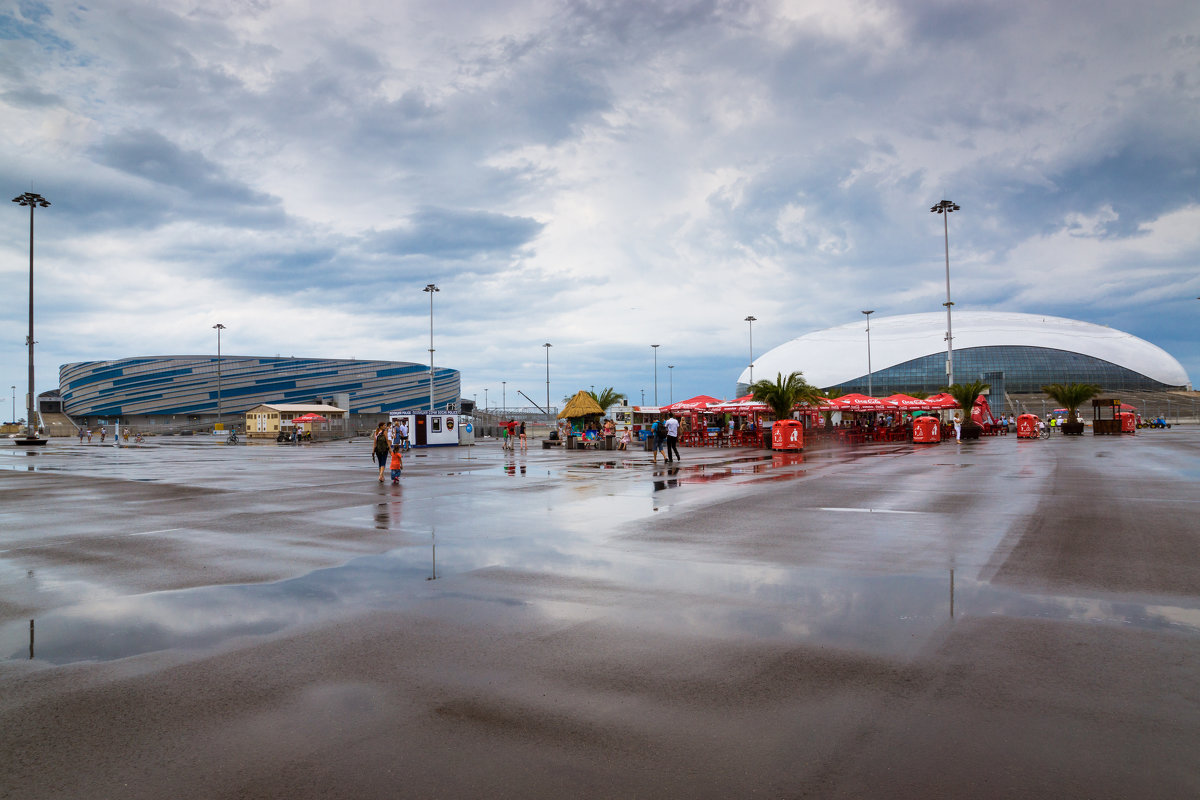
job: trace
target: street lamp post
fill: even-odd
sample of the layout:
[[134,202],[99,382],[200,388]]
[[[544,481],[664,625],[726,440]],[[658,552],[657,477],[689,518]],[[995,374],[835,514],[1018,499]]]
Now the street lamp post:
[[669,375],[669,403],[673,404],[673,373],[674,365],[668,365]]
[[946,301],[944,305],[947,311],[947,330],[946,334],[947,350],[946,372],[948,384],[954,385],[953,364],[951,313],[952,304],[950,289],[950,275],[948,245],[948,217],[950,213],[960,210],[960,205],[944,199],[930,208],[931,212],[943,215],[944,229],[946,276]]
[[217,366],[218,388],[218,412],[217,429],[222,431],[222,367],[221,344],[221,331],[227,328],[223,324],[219,323],[211,327],[217,331]]
[[549,354],[552,344],[547,342],[542,346],[545,348],[546,356],[546,412],[549,419],[551,414],[550,405],[550,383],[549,360]]
[[430,301],[430,348],[429,395],[430,414],[435,411],[434,398],[434,364],[433,317],[433,299],[434,293],[441,291],[435,284],[429,283],[422,291],[429,293]]
[[506,412],[506,381],[502,381],[502,404],[501,415],[504,416]]
[[867,317],[867,326],[866,330],[867,334],[868,375],[868,396],[873,396],[872,372],[871,361],[870,326],[870,316],[875,310],[863,310],[862,313]]
[[28,351],[28,385],[26,435],[24,440],[18,439],[17,444],[35,445],[45,444],[46,440],[37,437],[34,412],[36,399],[35,392],[34,343],[34,212],[37,207],[47,208],[51,204],[39,194],[27,192],[11,200],[21,206],[28,206],[30,210],[29,272],[28,331],[27,339]]
[[652,344],[654,356],[654,391],[653,396],[654,400],[654,404],[657,408],[659,406],[657,392],[657,348],[661,345],[657,344]]
[[749,384],[753,385],[753,369],[754,363],[753,352],[753,345],[752,326],[754,321],[756,321],[756,317],[749,315],[743,320],[749,323],[750,360],[749,365]]
[[12,414],[11,421],[15,424],[17,419],[15,413],[15,390],[16,386],[12,384],[11,388],[12,392]]

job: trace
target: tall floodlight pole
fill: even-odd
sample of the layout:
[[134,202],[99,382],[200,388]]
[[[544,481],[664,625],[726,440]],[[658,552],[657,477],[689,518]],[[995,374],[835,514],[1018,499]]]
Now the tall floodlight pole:
[[12,392],[12,414],[11,421],[15,424],[17,419],[15,413],[15,390],[16,386],[12,384],[11,388]]
[[867,317],[867,326],[866,330],[867,336],[868,374],[868,396],[873,396],[871,357],[870,328],[870,316],[875,310],[863,310],[862,313]]
[[546,412],[549,419],[551,414],[550,399],[550,383],[549,360],[549,354],[552,344],[547,342],[542,346],[545,348],[546,356]]
[[668,365],[669,375],[669,404],[673,404],[673,373],[674,365]]
[[19,444],[44,444],[45,440],[39,439],[36,435],[35,412],[34,363],[34,213],[36,207],[46,208],[51,204],[39,194],[28,192],[12,199],[21,206],[28,206],[30,210],[28,327],[27,343],[28,349],[28,385],[26,436],[25,441],[17,440]]
[[653,395],[655,407],[659,407],[657,392],[657,348],[661,345],[657,344],[653,344],[651,345],[654,355],[654,390]]
[[946,301],[943,305],[947,308],[947,330],[946,334],[947,350],[946,372],[948,384],[953,385],[954,381],[953,366],[951,311],[952,304],[950,289],[950,275],[948,241],[948,217],[950,213],[961,209],[960,205],[944,199],[930,208],[931,213],[943,214],[944,228],[946,276]]
[[749,315],[744,319],[749,325],[750,360],[749,363],[749,384],[753,386],[753,369],[754,363],[753,352],[754,354],[753,346],[752,325],[755,320],[756,322],[756,317]]
[[211,327],[217,331],[217,366],[218,388],[218,412],[217,429],[222,429],[222,368],[221,345],[221,331],[227,328],[223,324],[219,323]]
[[506,381],[502,381],[502,404],[501,415],[504,416],[506,412]]
[[441,291],[435,284],[429,283],[422,291],[429,293],[430,301],[430,349],[429,396],[430,413],[435,412],[434,397],[434,365],[433,316],[433,299],[434,293]]

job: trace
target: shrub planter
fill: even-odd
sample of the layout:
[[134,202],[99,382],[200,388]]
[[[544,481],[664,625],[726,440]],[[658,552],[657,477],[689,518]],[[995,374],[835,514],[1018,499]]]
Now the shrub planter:
[[1084,432],[1085,426],[1083,422],[1062,422],[1059,426],[1064,435],[1082,435]]

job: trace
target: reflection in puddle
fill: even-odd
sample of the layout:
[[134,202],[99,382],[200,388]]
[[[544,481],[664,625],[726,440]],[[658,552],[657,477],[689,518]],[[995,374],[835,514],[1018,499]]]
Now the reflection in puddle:
[[[934,631],[956,619],[994,615],[1108,623],[1200,634],[1200,609],[1115,600],[1027,594],[945,573],[913,575],[849,575],[834,571],[688,562],[669,563],[633,555],[618,562],[593,559],[553,564],[520,551],[510,552],[507,565],[494,546],[440,542],[432,530],[428,542],[273,584],[217,586],[102,600],[52,612],[37,619],[37,658],[53,664],[118,659],[161,650],[216,647],[236,637],[267,635],[376,608],[401,609],[442,596],[434,583],[459,596],[469,596],[486,603],[517,603],[553,618],[565,613],[590,617],[615,615],[622,623],[703,636],[796,641],[901,656],[915,655]],[[33,621],[0,626],[5,659],[33,657]],[[523,586],[514,596],[505,575],[526,575],[540,563],[538,574],[555,575],[552,589]],[[625,586],[624,603],[597,602],[590,587],[597,584]]]

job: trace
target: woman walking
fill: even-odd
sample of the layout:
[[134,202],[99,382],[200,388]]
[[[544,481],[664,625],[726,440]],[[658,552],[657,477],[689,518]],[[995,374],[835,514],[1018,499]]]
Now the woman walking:
[[372,452],[374,460],[378,463],[378,479],[380,483],[384,483],[384,479],[385,470],[389,464],[390,456],[390,445],[387,434],[387,423],[380,422],[376,429],[373,440],[373,448]]

